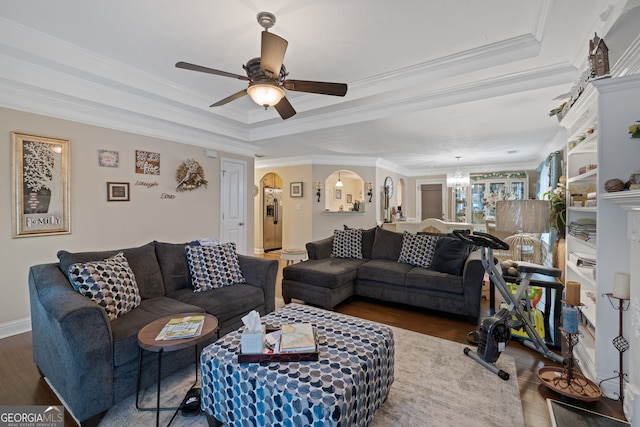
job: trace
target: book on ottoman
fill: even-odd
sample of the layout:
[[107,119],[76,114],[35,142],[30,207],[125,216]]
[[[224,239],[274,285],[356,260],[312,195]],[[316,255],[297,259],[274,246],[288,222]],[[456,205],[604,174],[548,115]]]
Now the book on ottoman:
[[293,323],[289,324],[281,324],[281,335],[280,352],[310,352],[316,350],[316,341],[314,331],[312,325],[309,323]]

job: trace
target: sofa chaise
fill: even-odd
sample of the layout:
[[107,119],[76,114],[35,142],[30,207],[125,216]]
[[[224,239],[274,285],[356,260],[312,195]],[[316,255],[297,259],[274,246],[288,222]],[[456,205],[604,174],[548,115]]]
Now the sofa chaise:
[[[342,236],[354,230],[336,230],[333,236],[306,244],[309,260],[283,268],[282,292],[286,304],[293,298],[330,309],[353,295],[373,298],[379,300],[405,304],[465,316],[475,324],[480,313],[481,292],[484,273],[479,251],[451,234],[427,233],[397,233],[378,227],[368,230],[360,230],[360,239]],[[360,248],[353,249],[359,242]],[[344,247],[351,248],[345,252]]]
[[[275,310],[275,284],[278,267],[278,261],[235,254],[235,246],[217,259],[204,247],[190,252],[189,245],[153,241],[141,247],[112,251],[72,253],[65,251],[58,252],[59,263],[33,265],[29,272],[29,284],[34,360],[40,372],[58,392],[75,418],[83,425],[97,425],[104,414],[110,407],[136,391],[139,347],[137,341],[137,332],[151,321],[174,314],[190,312],[205,312],[218,317],[219,337],[242,326],[241,317],[253,309],[264,315]],[[88,284],[92,288],[95,275],[86,273],[89,265],[96,269],[106,264],[110,269],[117,260],[119,264],[118,277],[134,276],[139,295],[119,297],[115,304],[105,304],[102,293],[92,295],[94,301],[73,287]],[[198,280],[206,280],[212,264],[233,265],[243,279],[231,278],[234,282],[245,282],[212,288],[205,287],[196,292],[193,286]],[[193,363],[193,349],[186,349],[163,355],[162,372],[163,377]],[[143,357],[141,388],[156,383],[157,357]],[[126,306],[131,301],[135,302],[126,313],[114,316],[112,308]],[[131,271],[124,266],[123,256]]]

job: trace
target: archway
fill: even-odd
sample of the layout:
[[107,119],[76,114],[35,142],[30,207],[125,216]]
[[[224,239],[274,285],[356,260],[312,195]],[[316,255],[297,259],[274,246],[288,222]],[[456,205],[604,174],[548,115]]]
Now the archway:
[[326,178],[324,183],[325,211],[359,211],[364,201],[364,180],[356,173],[349,170],[342,169],[334,172]]
[[278,174],[271,172],[264,175],[260,180],[261,212],[261,221],[263,248],[265,252],[282,249],[283,211],[282,206],[283,194],[282,190],[283,180]]

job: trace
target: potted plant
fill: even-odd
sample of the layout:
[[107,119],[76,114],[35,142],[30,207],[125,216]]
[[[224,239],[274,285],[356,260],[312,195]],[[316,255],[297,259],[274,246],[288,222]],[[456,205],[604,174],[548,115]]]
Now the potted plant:
[[566,222],[566,197],[567,189],[565,176],[561,176],[555,189],[548,188],[550,190],[543,194],[543,199],[548,198],[550,205],[550,227],[556,230],[559,236],[563,236],[565,234]]

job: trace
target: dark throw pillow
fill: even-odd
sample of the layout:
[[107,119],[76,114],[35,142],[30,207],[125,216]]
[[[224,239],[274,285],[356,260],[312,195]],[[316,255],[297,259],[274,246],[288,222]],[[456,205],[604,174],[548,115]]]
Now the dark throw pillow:
[[435,248],[435,252],[432,260],[430,269],[440,272],[459,276],[462,275],[465,262],[471,251],[472,245],[460,239],[451,237],[442,237],[438,239]]
[[403,234],[386,230],[378,226],[376,229],[374,241],[371,256],[372,259],[384,259],[396,261],[398,260],[402,248],[403,240]]

